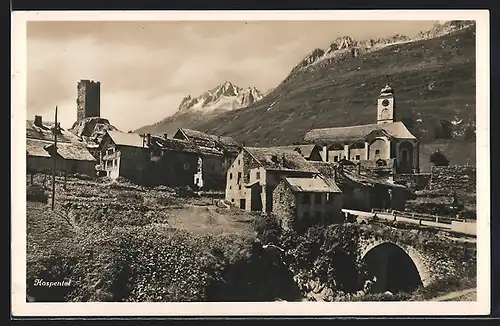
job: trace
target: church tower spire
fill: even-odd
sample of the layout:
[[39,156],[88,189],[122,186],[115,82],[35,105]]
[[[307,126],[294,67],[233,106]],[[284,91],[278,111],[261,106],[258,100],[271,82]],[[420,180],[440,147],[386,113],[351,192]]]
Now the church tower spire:
[[394,122],[396,118],[395,109],[395,101],[394,90],[389,85],[389,77],[390,76],[386,75],[386,81],[387,79],[386,85],[381,90],[378,98],[377,113],[377,123],[381,124],[382,123],[390,123]]

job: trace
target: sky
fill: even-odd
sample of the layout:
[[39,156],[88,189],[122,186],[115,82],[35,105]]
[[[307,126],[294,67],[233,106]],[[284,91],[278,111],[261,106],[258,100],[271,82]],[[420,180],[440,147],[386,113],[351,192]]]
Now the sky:
[[264,92],[277,86],[300,61],[315,48],[326,48],[338,36],[349,36],[358,40],[402,34],[412,37],[422,30],[431,29],[434,21],[207,21],[65,21],[33,21],[27,23],[27,115],[29,119],[38,113],[45,120],[53,121],[54,107],[59,106],[58,119],[63,127],[69,128],[76,120],[77,83],[81,79],[98,80],[101,84],[101,117],[106,118],[118,129],[126,131],[157,122],[175,113],[182,99],[190,94],[193,98],[227,80],[242,88],[253,86]]

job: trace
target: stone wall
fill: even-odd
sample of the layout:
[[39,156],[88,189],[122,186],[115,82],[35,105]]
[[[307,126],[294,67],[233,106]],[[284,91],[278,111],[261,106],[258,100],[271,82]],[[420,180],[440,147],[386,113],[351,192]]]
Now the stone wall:
[[423,173],[421,174],[398,174],[394,175],[394,181],[407,187],[412,191],[422,190],[427,188],[429,184],[431,177],[431,173]]
[[476,193],[476,168],[471,166],[433,166],[431,169],[431,177],[429,183],[429,190],[442,192],[445,193],[455,193],[458,195],[468,195]]
[[296,203],[295,196],[283,180],[273,191],[273,214],[277,219],[279,224],[285,229],[291,229],[295,227],[294,223],[296,212]]

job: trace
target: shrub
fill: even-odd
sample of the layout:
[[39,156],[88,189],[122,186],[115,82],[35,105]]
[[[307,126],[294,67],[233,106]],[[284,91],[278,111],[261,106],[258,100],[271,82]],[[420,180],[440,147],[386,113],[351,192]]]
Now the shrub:
[[429,156],[429,161],[436,166],[448,166],[450,162],[449,162],[448,158],[440,151],[438,150]]

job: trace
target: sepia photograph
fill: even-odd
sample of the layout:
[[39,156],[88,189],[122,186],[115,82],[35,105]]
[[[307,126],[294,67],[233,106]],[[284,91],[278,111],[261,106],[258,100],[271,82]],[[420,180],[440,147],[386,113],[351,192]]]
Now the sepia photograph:
[[13,130],[12,293],[14,311],[28,315],[101,315],[160,314],[164,315],[301,314],[307,315],[412,314],[463,314],[489,311],[489,15],[487,11],[410,11],[394,12],[270,12],[119,13],[65,12],[14,12],[11,126]]

